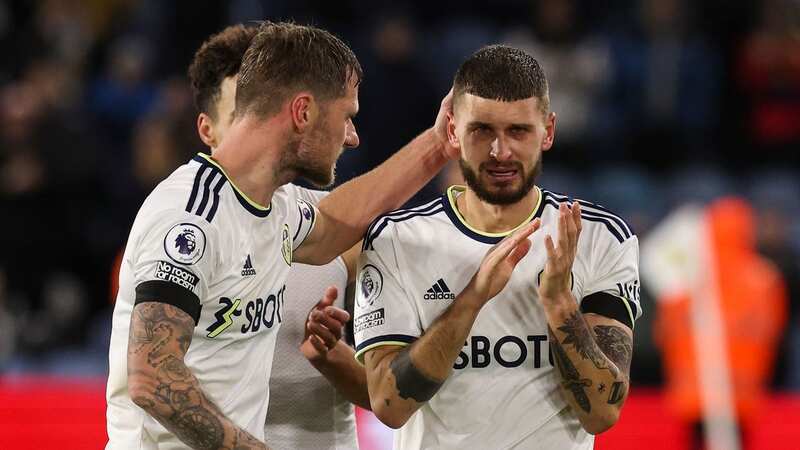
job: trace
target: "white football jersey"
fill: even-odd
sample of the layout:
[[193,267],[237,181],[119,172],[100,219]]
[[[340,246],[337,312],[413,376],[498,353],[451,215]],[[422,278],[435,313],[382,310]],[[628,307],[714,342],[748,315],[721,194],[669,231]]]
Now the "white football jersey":
[[[540,216],[543,226],[531,236],[532,248],[518,265],[506,287],[481,310],[454,366],[454,371],[431,400],[424,404],[395,435],[394,445],[396,449],[591,449],[594,437],[585,432],[559,391],[559,377],[549,352],[547,320],[537,294],[538,278],[546,263],[545,234],[557,235],[558,205],[568,198],[537,188],[540,201],[525,223]],[[465,188],[455,185],[443,197],[420,207],[392,212],[377,219],[369,229],[360,263],[354,325],[358,359],[369,349],[384,345],[410,345],[420,336],[468,284],[488,250],[507,234],[484,233],[469,226],[455,207],[455,199]],[[584,304],[610,303],[629,325],[641,314],[638,298],[638,240],[624,221],[601,207],[581,201],[583,228],[573,269],[573,294],[583,309]]]
[[293,252],[311,232],[316,216],[315,207],[295,197],[295,191],[283,187],[274,192],[269,208],[263,208],[250,200],[232,184],[220,166],[206,155],[199,154],[158,185],[145,201],[132,226],[120,270],[120,286],[113,315],[107,400],[108,449],[182,449],[187,447],[130,399],[127,384],[127,352],[130,317],[135,303],[156,298],[174,304],[194,317],[196,325],[184,362],[199,381],[204,392],[232,421],[262,441],[269,395],[268,385],[277,333],[282,321],[287,277]]
[[[354,450],[358,449],[354,406],[334,388],[332,384],[309,363],[298,349],[303,340],[307,317],[313,306],[322,298],[328,286],[337,286],[338,296],[334,306],[346,309],[344,300],[348,274],[343,258],[339,257],[327,265],[317,266],[302,264],[293,264],[289,272],[283,312],[283,323],[277,339],[275,350],[275,364],[269,381],[270,395],[264,439],[272,450]],[[286,189],[295,189],[297,197],[316,206],[328,192],[305,189],[294,185],[287,185]]]

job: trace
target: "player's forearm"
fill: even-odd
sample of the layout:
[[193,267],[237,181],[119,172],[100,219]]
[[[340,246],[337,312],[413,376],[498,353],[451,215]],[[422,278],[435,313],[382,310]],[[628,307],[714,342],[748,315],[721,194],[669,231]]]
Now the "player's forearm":
[[265,445],[230,421],[208,398],[202,390],[198,381],[183,361],[190,344],[195,322],[187,313],[169,304],[153,301],[137,304],[134,308],[131,317],[127,358],[129,395],[134,403],[143,409],[188,446],[195,449],[266,449]]
[[465,290],[455,300],[431,325],[420,338],[408,348],[410,358],[418,369],[432,379],[444,382],[453,370],[453,366],[468,336],[480,309],[473,302],[467,301],[467,297],[474,294]]
[[629,382],[626,368],[621,368],[605,354],[596,341],[596,336],[579,310],[574,299],[571,295],[559,302],[543,302],[548,322],[550,347],[561,381],[560,387],[564,397],[576,413],[586,431],[593,434],[601,433],[615,424],[618,418],[621,407],[628,390]]
[[339,393],[352,403],[365,409],[371,409],[365,371],[364,367],[357,363],[354,357],[354,350],[345,343],[340,340],[334,348],[328,352],[326,358],[319,360],[309,360],[312,365],[334,386]]
[[237,426],[220,411],[204,394],[197,380],[180,360],[168,360],[156,367],[156,377],[141,377],[129,376],[129,383],[134,386],[132,396],[133,402],[142,408],[189,447],[195,449],[267,449],[266,445]]
[[478,314],[479,308],[470,306],[461,294],[456,300],[425,332],[420,338],[411,345],[388,353],[380,348],[365,355],[371,403],[375,414],[383,423],[393,428],[399,428],[426,402],[430,400],[438,391],[451,372],[454,363]]
[[367,173],[335,189],[319,203],[319,210],[338,227],[331,231],[336,238],[325,238],[337,247],[331,249],[332,255],[336,256],[344,252],[361,238],[369,224],[380,214],[399,207],[409,199],[438,173],[447,162],[444,143],[433,130],[427,130],[421,134],[379,166]]

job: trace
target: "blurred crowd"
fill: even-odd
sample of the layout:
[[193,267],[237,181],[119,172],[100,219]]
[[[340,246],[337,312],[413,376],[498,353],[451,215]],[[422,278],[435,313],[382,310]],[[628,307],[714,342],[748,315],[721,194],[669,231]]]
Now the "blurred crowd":
[[[361,112],[356,120],[362,146],[343,155],[338,167],[338,183],[372,168],[431,123],[462,58],[487,43],[505,42],[528,50],[540,61],[550,81],[551,105],[558,115],[556,147],[545,155],[542,186],[602,203],[628,219],[642,238],[672,210],[689,202],[706,203],[723,195],[737,194],[754,206],[757,249],[780,271],[788,291],[788,325],[782,335],[772,382],[775,387],[800,389],[800,87],[800,4],[795,0],[614,0],[606,3],[583,0],[443,0],[439,2],[270,0],[40,0],[0,0],[0,42],[5,54],[0,65],[0,372],[40,370],[103,374],[114,284],[111,273],[137,210],[147,193],[176,167],[204,148],[195,133],[195,111],[185,74],[192,55],[206,37],[231,23],[285,19],[318,25],[338,34],[353,47],[366,72],[360,91]],[[654,299],[643,285],[644,318],[638,323],[633,368],[634,383],[661,383],[660,356],[653,343]],[[417,201],[438,193],[449,177],[443,176],[418,196]]]

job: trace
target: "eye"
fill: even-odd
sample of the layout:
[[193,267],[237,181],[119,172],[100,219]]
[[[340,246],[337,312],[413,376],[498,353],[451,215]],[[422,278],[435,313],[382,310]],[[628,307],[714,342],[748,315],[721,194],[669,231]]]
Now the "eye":
[[477,126],[476,124],[472,131],[477,134],[484,134],[490,132],[491,132],[491,128],[487,125],[483,124],[478,124]]
[[514,135],[523,135],[529,131],[525,127],[517,126],[512,126],[510,129],[510,133]]

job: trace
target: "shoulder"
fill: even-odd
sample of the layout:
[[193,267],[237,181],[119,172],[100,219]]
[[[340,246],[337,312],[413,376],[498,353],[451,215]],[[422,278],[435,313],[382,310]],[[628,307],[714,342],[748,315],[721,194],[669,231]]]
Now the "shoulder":
[[582,226],[584,227],[584,233],[600,239],[608,239],[619,244],[624,244],[629,241],[636,238],[635,231],[622,217],[601,205],[582,199],[572,198],[566,195],[542,189],[543,219],[554,218],[557,213],[560,204],[564,202],[578,202],[581,207]]
[[329,191],[311,189],[302,187],[291,183],[279,187],[279,191],[283,190],[285,194],[292,198],[302,200],[315,206],[317,206],[322,199],[330,193]]
[[227,183],[227,178],[217,167],[203,162],[201,158],[197,157],[178,168],[168,177],[156,186],[144,202],[140,211],[140,216],[195,216],[210,224],[217,215],[220,205],[220,197],[224,195],[223,186]]
[[362,251],[374,249],[375,242],[384,241],[391,238],[399,228],[403,227],[409,229],[417,230],[421,227],[429,226],[444,217],[444,197],[437,197],[436,199],[415,207],[395,210],[380,216],[369,226],[365,235]]

